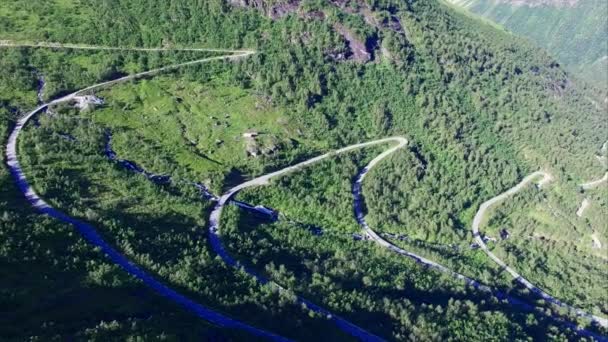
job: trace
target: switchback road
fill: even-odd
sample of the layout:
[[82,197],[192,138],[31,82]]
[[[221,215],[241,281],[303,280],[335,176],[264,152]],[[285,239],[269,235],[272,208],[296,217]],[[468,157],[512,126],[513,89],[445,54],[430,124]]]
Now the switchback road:
[[[27,114],[17,122],[10,135],[6,149],[7,164],[18,186],[33,207],[45,214],[70,224],[77,228],[89,242],[99,247],[114,262],[155,290],[162,295],[181,305],[202,318],[221,326],[241,329],[272,340],[283,341],[288,339],[251,326],[204,307],[171,289],[145,272],[104,241],[91,225],[70,217],[50,206],[39,196],[28,182],[18,160],[17,141],[22,129],[33,116],[53,105],[73,101],[76,97],[97,89],[186,66],[218,60],[235,60],[254,54],[252,50],[190,49],[100,47],[84,45],[45,43],[29,43],[21,45],[5,41],[0,41],[0,47],[35,47],[81,49],[151,51],[206,51],[232,53],[228,55],[206,58],[147,71],[96,84],[42,105]],[[353,194],[355,198],[355,216],[369,237],[382,246],[395,252],[414,259],[420,263],[450,274],[483,291],[492,291],[489,287],[425,258],[404,250],[379,237],[365,222],[362,206],[361,191],[362,181],[371,168],[391,154],[407,145],[408,141],[400,136],[352,145],[308,160],[272,173],[261,176],[236,186],[220,197],[210,217],[210,240],[214,249],[227,264],[236,267],[243,267],[229,255],[222,245],[220,238],[220,221],[223,208],[237,192],[245,188],[268,184],[271,179],[302,168],[332,156],[365,147],[392,142],[397,144],[378,156],[368,164],[358,176],[353,186]],[[512,189],[488,201],[482,205],[474,220],[473,229],[475,237],[479,244],[492,259],[507,270],[520,282],[552,303],[572,309],[580,315],[588,317],[605,326],[608,324],[605,319],[590,315],[580,310],[567,306],[537,288],[503,263],[489,251],[479,236],[478,228],[484,213],[490,206],[517,192],[539,174],[533,174]],[[305,299],[297,298],[311,310],[324,314],[344,331],[362,340],[369,341],[381,341],[382,339]],[[246,269],[263,284],[270,281]],[[513,303],[523,305],[520,301],[507,297]],[[279,289],[284,290],[280,286],[275,284]],[[548,181],[546,174],[544,180]],[[606,175],[601,181],[605,181]]]
[[[6,158],[8,167],[18,187],[32,206],[39,211],[44,214],[74,226],[89,243],[98,247],[116,264],[120,266],[127,272],[138,279],[161,295],[180,305],[196,315],[212,323],[223,327],[239,329],[276,341],[290,341],[285,338],[264,330],[259,329],[206,307],[177,292],[150,275],[105,241],[93,226],[69,216],[52,207],[41,198],[27,180],[26,176],[19,162],[18,151],[18,139],[23,129],[30,119],[40,112],[53,105],[72,101],[77,96],[86,92],[98,89],[122,82],[133,80],[146,76],[154,75],[165,71],[191,65],[221,60],[233,60],[245,57],[256,52],[248,50],[235,50],[229,55],[206,58],[147,71],[127,76],[114,80],[100,83],[90,86],[68,95],[41,105],[18,120],[9,137],[6,149]],[[24,47],[19,45],[8,45],[4,42],[0,42],[0,47]],[[214,49],[199,49],[196,51],[219,51]],[[111,50],[111,48],[101,47],[99,49]],[[35,47],[41,47],[40,43]],[[94,47],[86,47],[91,50]]]
[[491,252],[480,234],[479,229],[488,210],[493,206],[522,190],[535,179],[542,178],[538,183],[539,188],[548,182],[553,178],[548,172],[538,171],[527,176],[517,185],[503,193],[483,203],[476,214],[472,226],[472,230],[475,240],[482,250],[496,263],[503,269],[509,273],[515,280],[525,287],[545,300],[559,306],[574,312],[579,316],[588,318],[607,328],[608,326],[608,319],[590,314],[580,309],[571,306],[558,300],[533,284]]

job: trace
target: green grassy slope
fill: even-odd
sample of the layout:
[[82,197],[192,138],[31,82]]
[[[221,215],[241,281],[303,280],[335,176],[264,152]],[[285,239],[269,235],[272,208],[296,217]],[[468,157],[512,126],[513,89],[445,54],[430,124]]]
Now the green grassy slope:
[[[100,251],[86,242],[73,227],[43,216],[33,210],[14,184],[13,179],[5,166],[3,152],[0,167],[0,317],[0,336],[3,341],[43,340],[49,341],[66,339],[97,341],[120,340],[169,340],[245,339],[247,335],[210,325],[185,312],[178,306],[167,301],[111,263]],[[17,108],[33,108],[36,104],[36,69],[45,74],[49,81],[49,95],[54,94],[55,80],[63,85],[80,87],[91,80],[88,68],[64,68],[60,79],[51,77],[51,70],[43,68],[59,58],[67,66],[76,60],[92,62],[103,56],[95,54],[93,60],[87,54],[51,53],[47,51],[17,50],[0,50],[0,59],[4,72],[0,73],[1,94],[0,99],[0,139],[5,143]],[[105,55],[104,61],[112,61],[111,57]]]
[[[412,143],[409,151],[384,162],[366,179],[365,192],[372,222],[382,230],[410,235],[418,239],[417,251],[516,293],[521,292],[478,252],[446,253],[434,246],[467,246],[471,243],[470,223],[478,205],[518,182],[525,174],[543,167],[555,175],[556,203],[565,208],[575,208],[581,198],[576,185],[606,172],[593,156],[606,139],[606,115],[589,101],[586,87],[571,80],[557,61],[529,43],[433,1],[376,1],[372,6],[356,0],[347,10],[322,1],[303,1],[300,10],[274,21],[252,8],[232,7],[224,1],[156,0],[19,0],[0,4],[0,38],[127,46],[193,46],[255,48],[259,53],[238,63],[213,63],[190,67],[154,78],[119,85],[97,92],[107,103],[86,113],[64,105],[40,118],[40,128],[30,124],[20,139],[21,159],[38,192],[59,208],[93,224],[115,247],[166,282],[215,309],[298,340],[347,338],[334,325],[294,304],[292,295],[282,295],[223,265],[208,245],[206,232],[210,203],[201,202],[195,191],[178,182],[160,187],[111,163],[103,154],[105,130],[114,133],[113,145],[120,158],[127,158],[153,172],[172,175],[175,179],[206,182],[217,192],[242,178],[258,175],[337,147],[391,135],[405,135]],[[226,226],[230,251],[270,276],[389,339],[438,340],[453,336],[459,340],[516,339],[574,339],[574,333],[542,314],[528,314],[378,248],[354,241],[349,186],[354,173],[371,155],[364,154],[321,164],[271,187],[242,194],[250,201],[275,206],[298,221],[347,235],[323,237],[321,242],[284,222],[260,225],[245,213],[227,208]],[[4,48],[0,52],[0,114],[3,143],[15,119],[36,105],[36,70],[48,76],[48,98],[110,76],[192,57],[179,55],[88,53]],[[27,257],[18,250],[30,241],[43,242],[48,260],[90,259],[94,267],[106,259],[65,247],[63,236],[73,232],[50,229],[59,223],[41,218],[25,206],[3,164],[1,168],[0,227],[2,257],[13,260],[1,269],[13,276]],[[364,64],[338,57],[349,46],[333,25],[348,27],[359,38],[387,49],[375,49],[376,60]],[[15,340],[41,335],[39,320],[21,320],[10,311],[17,306],[28,315],[34,309],[19,300],[1,304],[16,326]],[[261,131],[260,144],[280,146],[276,153],[257,157],[247,157],[242,132],[251,129]],[[26,274],[19,277],[0,277],[0,286],[10,293],[37,288],[40,278]],[[71,264],[76,273],[56,273],[58,279],[86,292],[87,288],[77,275],[89,272],[87,262]],[[606,203],[590,193],[594,204],[588,212],[590,224],[601,222]],[[119,315],[120,304],[108,301],[103,312],[90,311],[94,322]],[[608,314],[595,295],[575,301],[602,314]],[[174,318],[154,331],[185,339],[198,336],[179,336]],[[174,308],[162,300],[152,314],[162,316]],[[67,322],[61,313],[42,314],[46,321]],[[85,331],[92,324],[75,319],[73,331]],[[137,316],[136,302],[128,302],[126,317]],[[565,292],[552,276],[543,286]],[[575,256],[558,247],[549,251],[566,259]],[[110,291],[115,282],[97,281],[102,291]],[[72,330],[57,329],[58,340],[71,336]],[[567,276],[589,265],[574,263]],[[192,324],[202,331],[216,331],[201,322]],[[92,275],[105,281],[105,265]],[[399,22],[402,30],[382,23],[388,19]],[[558,311],[541,303],[535,303],[546,312]],[[63,132],[77,137],[76,142],[63,139]],[[78,303],[78,310],[88,311],[90,303]],[[565,300],[578,296],[576,290],[564,294]],[[601,241],[606,241],[606,231],[598,229]],[[36,234],[38,225],[51,236]],[[115,283],[123,291],[127,281]],[[320,10],[325,16],[306,15]]]
[[605,90],[608,85],[608,24],[605,17],[608,12],[608,2],[601,0],[594,0],[578,1],[575,6],[557,6],[543,5],[539,6],[513,5],[505,1],[489,0],[449,0],[449,1],[503,26],[514,33],[530,39],[545,48],[573,72],[592,82],[599,85]]

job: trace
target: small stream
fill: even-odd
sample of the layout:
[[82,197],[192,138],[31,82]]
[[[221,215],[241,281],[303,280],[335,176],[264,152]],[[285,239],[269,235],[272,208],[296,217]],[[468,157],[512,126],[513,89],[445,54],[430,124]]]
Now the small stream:
[[[121,159],[118,158],[116,152],[112,148],[111,143],[112,135],[110,132],[106,132],[105,135],[106,141],[104,151],[106,157],[110,160],[116,163],[126,170],[144,175],[147,179],[154,183],[158,185],[164,185],[168,184],[172,182],[172,178],[168,175],[160,175],[149,172],[145,170],[134,162],[132,161]],[[199,189],[206,189],[202,184],[196,187]],[[207,190],[205,194],[210,194]]]
[[[171,184],[174,180],[168,175],[161,175],[149,172],[144,169],[136,163],[132,161],[118,158],[117,154],[112,148],[111,143],[112,139],[112,135],[109,131],[105,131],[105,141],[104,154],[109,160],[116,163],[123,168],[129,171],[143,175],[150,181],[158,185],[164,185]],[[256,206],[243,202],[235,200],[231,200],[230,203],[246,210],[256,213],[271,217],[274,222],[278,217],[277,212],[272,209],[261,206]],[[179,181],[185,183],[186,183],[196,188],[201,195],[201,198],[215,202],[218,201],[218,196],[212,193],[207,186],[199,182],[185,181]]]
[[[46,86],[46,82],[44,76],[36,69],[34,69],[34,72],[37,77],[38,81],[37,82],[37,99],[38,105],[45,103],[44,100],[44,91]],[[39,115],[36,115],[32,117],[34,125],[36,128],[40,127]],[[46,109],[42,111],[42,112],[46,112]]]
[[38,104],[42,104],[45,103],[44,98],[44,93],[46,85],[46,82],[44,76],[37,71],[36,70],[36,74],[38,75],[38,85],[37,92]]

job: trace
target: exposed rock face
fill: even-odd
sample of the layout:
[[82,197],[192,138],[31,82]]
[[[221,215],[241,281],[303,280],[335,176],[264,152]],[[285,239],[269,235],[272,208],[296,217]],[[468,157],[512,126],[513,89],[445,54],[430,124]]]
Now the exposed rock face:
[[290,1],[290,2],[283,4],[276,5],[271,7],[269,13],[266,13],[274,20],[281,18],[293,13],[297,12],[297,11],[299,7],[299,1]]
[[264,1],[262,0],[228,0],[228,3],[234,6],[243,7],[249,7],[258,8],[260,9],[264,7]]
[[246,138],[245,141],[245,149],[248,156],[256,157],[260,154],[260,150],[255,138]]
[[260,0],[228,0],[228,3],[234,6],[241,7],[247,7],[254,8],[258,10],[274,20],[281,18],[297,11],[299,8],[301,0],[288,0],[281,3],[270,5],[268,1]]
[[303,13],[302,16],[303,17],[307,19],[318,20],[324,20],[326,17],[324,12],[320,11],[309,11],[311,12]]
[[337,32],[341,34],[348,43],[351,54],[346,58],[352,59],[358,62],[363,63],[370,61],[372,57],[371,53],[367,50],[366,44],[362,41],[355,37],[353,33],[340,24],[335,24],[334,28]]
[[248,156],[254,157],[265,156],[271,156],[275,154],[279,149],[280,142],[279,142],[278,138],[272,135],[265,134],[261,135],[255,131],[249,131],[242,134],[245,144],[245,150]]
[[[358,37],[350,30],[341,23],[335,23],[332,28],[343,37],[346,43],[347,49],[338,48],[325,51],[325,55],[335,61],[343,61],[350,60],[360,63],[367,63],[373,61],[378,50],[389,61],[392,57],[387,47],[383,46],[378,36],[364,38]],[[303,11],[300,7],[302,0],[284,0],[279,2],[263,0],[227,0],[232,6],[253,8],[274,20],[296,13],[300,17],[309,20],[326,20],[326,14],[322,10],[308,11]],[[399,18],[391,14],[378,18],[366,3],[360,0],[329,0],[330,4],[349,14],[362,16],[367,24],[380,30],[387,29],[400,33],[404,33],[404,28]],[[309,37],[304,36],[292,43],[307,43]]]
[[363,2],[361,1],[341,0],[330,0],[329,2],[335,6],[336,6],[349,13],[354,13],[356,9],[352,6],[358,6],[363,4]]
[[382,19],[378,19],[371,10],[367,7],[363,7],[358,10],[358,13],[362,15],[366,23],[379,29],[384,29],[382,28],[390,29],[396,32],[403,32],[403,27],[400,20],[397,16],[391,14],[391,15]]
[[101,99],[95,96],[91,95],[85,95],[83,96],[75,96],[74,98],[75,106],[81,110],[82,111],[88,110],[92,108],[93,106],[98,105],[103,105],[104,101]]

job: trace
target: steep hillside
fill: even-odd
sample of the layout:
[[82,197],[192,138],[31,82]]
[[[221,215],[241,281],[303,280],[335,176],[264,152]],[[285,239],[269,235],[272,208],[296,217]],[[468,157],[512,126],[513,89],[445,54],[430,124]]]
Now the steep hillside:
[[608,88],[608,23],[605,16],[608,11],[608,2],[601,0],[571,1],[526,1],[504,0],[449,0],[450,2],[463,7],[470,11],[499,24],[515,33],[528,38],[547,50],[552,54],[572,72],[600,86],[604,90]]
[[[606,242],[604,184],[584,190],[580,184],[598,179],[605,171],[607,121],[603,110],[584,83],[575,82],[557,60],[530,43],[434,1],[204,0],[18,0],[0,3],[0,41],[13,41],[0,48],[0,133],[4,147],[19,118],[41,103],[99,82],[157,67],[218,56],[227,51],[174,51],[170,48],[198,47],[253,50],[238,58],[188,65],[93,91],[104,102],[81,110],[70,103],[53,104],[24,126],[16,146],[24,174],[39,196],[66,215],[44,216],[28,205],[6,162],[0,166],[0,315],[11,320],[0,324],[0,335],[10,340],[97,339],[252,340],[248,332],[224,324],[212,325],[174,296],[157,296],[147,278],[115,263],[117,253],[154,279],[213,312],[293,340],[350,340],[358,336],[353,326],[387,340],[569,340],[608,333],[605,328],[526,289],[474,245],[473,218],[483,202],[508,190],[537,169],[552,174],[551,184],[529,188],[483,222],[492,237],[507,229],[512,238],[489,243],[491,249],[548,292],[572,306],[601,317],[608,316],[605,260]],[[368,221],[381,235],[421,257],[405,257],[363,238],[353,207],[354,180],[389,143],[336,155],[328,152],[354,144],[392,136],[405,137],[409,144],[381,162],[362,183]],[[235,206],[227,206],[222,220],[210,214],[219,204],[207,191],[219,195],[240,183],[327,153],[327,159],[244,192],[237,199],[278,210],[277,222]],[[108,258],[81,238],[73,223],[86,221],[115,252]],[[91,49],[26,47],[28,42],[87,44]],[[419,264],[422,257],[444,265],[463,277]],[[110,50],[103,47],[166,47],[168,51]],[[592,203],[584,216],[575,214],[583,198]],[[488,285],[492,291],[463,282],[467,277]],[[280,287],[249,275],[253,272],[277,283]]]

